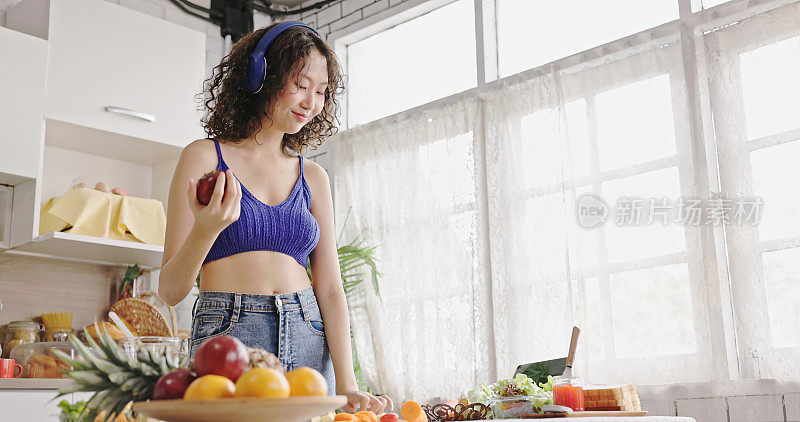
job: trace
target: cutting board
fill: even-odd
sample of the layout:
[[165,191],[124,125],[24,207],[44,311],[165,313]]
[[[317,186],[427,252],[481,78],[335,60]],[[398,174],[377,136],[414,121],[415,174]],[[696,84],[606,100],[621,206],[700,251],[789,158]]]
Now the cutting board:
[[578,417],[598,417],[621,416],[633,417],[636,416],[645,416],[648,411],[581,411],[583,412],[561,413],[533,414],[526,414],[520,415],[520,418],[526,419],[545,418]]

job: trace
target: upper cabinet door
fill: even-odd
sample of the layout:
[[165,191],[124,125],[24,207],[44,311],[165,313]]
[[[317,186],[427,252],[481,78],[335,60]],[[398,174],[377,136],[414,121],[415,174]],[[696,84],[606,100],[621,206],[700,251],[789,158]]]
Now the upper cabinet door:
[[[205,34],[104,1],[94,0],[26,0],[9,11],[7,18],[9,27],[45,36],[49,41],[49,46],[45,116],[48,120],[48,139],[51,125],[58,129],[68,124],[170,145],[183,146],[202,135],[195,96],[201,92],[205,71]],[[73,138],[66,143],[48,140],[48,144],[72,147]],[[75,130],[53,132],[68,133],[74,138]]]
[[47,43],[43,40],[15,31],[0,27],[0,57],[4,58],[0,67],[0,144],[0,184],[16,185],[24,181],[37,178],[40,164],[43,139],[43,114],[45,94],[45,75],[47,51]]

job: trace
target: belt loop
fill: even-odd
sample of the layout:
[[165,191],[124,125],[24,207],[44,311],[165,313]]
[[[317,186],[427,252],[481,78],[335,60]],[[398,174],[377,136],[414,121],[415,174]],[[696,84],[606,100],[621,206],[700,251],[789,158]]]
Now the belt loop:
[[301,292],[297,292],[296,294],[298,301],[300,305],[301,317],[302,315],[303,320],[307,321],[308,319],[307,314],[308,314],[307,310],[308,304],[307,304],[305,295],[301,294]]
[[234,296],[234,301],[233,310],[231,318],[232,323],[233,322],[238,322],[239,316],[240,316],[242,295],[239,293],[235,293]]
[[198,294],[193,304],[192,313],[192,318],[194,318],[196,314],[197,305],[199,301],[199,297],[200,295]]

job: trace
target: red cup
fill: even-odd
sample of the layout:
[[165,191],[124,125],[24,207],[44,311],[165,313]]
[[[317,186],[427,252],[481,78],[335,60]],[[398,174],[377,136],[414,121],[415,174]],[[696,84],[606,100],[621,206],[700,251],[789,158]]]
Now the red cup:
[[[15,359],[0,359],[0,378],[16,378],[20,377],[22,373],[22,369],[21,365],[15,363]],[[14,375],[15,371],[18,367],[20,372],[16,375]]]

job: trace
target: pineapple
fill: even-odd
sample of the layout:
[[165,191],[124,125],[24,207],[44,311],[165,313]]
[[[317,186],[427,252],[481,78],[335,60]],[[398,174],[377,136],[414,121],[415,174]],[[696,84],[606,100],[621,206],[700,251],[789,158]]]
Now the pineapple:
[[83,360],[74,360],[62,352],[55,351],[59,358],[74,369],[65,372],[65,376],[72,379],[71,383],[59,389],[58,397],[81,391],[94,391],[95,393],[88,402],[84,411],[98,411],[106,410],[104,421],[113,420],[118,414],[122,413],[130,402],[150,399],[154,385],[161,376],[181,366],[177,359],[167,357],[163,354],[155,354],[148,352],[140,352],[137,361],[131,361],[120,346],[110,336],[102,325],[98,344],[87,333],[86,337],[92,349],[88,348],[73,335],[69,335],[69,342],[77,349]]

